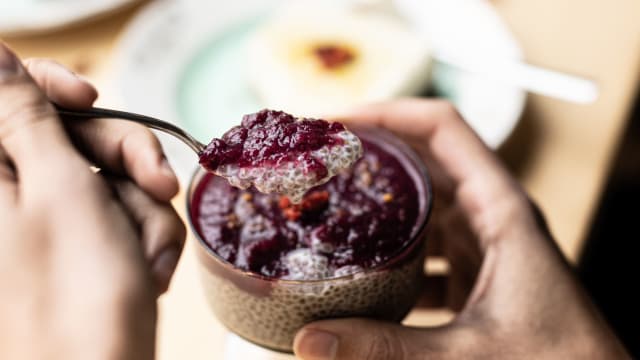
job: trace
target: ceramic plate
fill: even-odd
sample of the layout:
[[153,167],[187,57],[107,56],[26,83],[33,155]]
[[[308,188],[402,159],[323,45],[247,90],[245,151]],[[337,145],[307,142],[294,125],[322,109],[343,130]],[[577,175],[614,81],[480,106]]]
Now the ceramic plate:
[[0,34],[11,35],[38,32],[60,27],[99,16],[116,10],[141,0],[2,0],[0,4]]
[[[253,112],[263,107],[248,86],[243,65],[244,44],[252,32],[278,4],[276,0],[208,1],[160,2],[152,3],[137,16],[126,31],[117,54],[114,89],[122,98],[122,105],[125,109],[177,122],[204,143],[237,124],[243,114]],[[520,48],[491,6],[482,0],[398,0],[399,9],[412,14],[408,19],[415,22],[415,28],[429,38],[434,47],[462,49],[484,52],[490,51],[499,58],[521,58]],[[454,102],[467,120],[489,146],[496,148],[506,139],[518,121],[525,103],[525,93],[521,90],[436,62],[433,71],[433,85],[436,94]],[[196,155],[184,145],[166,136],[160,136],[170,161],[184,182],[196,166]]]

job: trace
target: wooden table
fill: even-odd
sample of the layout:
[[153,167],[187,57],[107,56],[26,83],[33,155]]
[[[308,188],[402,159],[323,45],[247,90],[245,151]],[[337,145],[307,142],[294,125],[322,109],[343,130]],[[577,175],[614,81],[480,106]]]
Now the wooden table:
[[[512,138],[498,151],[546,214],[553,232],[561,248],[572,262],[577,259],[614,152],[618,145],[640,76],[640,2],[636,0],[618,0],[615,5],[596,0],[492,0],[522,44],[528,62],[593,78],[600,84],[601,96],[594,104],[578,105],[532,95],[521,123]],[[221,355],[225,339],[223,330],[206,308],[199,285],[192,249],[188,245],[169,293],[161,299],[158,351],[160,359],[211,359]],[[23,57],[52,57],[92,79],[99,85],[108,76],[110,56],[122,28],[135,12],[135,8],[90,25],[38,36],[4,39]],[[414,325],[443,321],[447,314],[413,313],[408,321]],[[180,195],[175,206],[183,210],[183,199]]]

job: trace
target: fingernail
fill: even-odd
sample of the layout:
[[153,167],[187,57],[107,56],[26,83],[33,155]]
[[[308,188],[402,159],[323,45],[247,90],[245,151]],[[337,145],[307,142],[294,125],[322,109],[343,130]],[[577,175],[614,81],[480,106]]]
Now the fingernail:
[[60,75],[67,78],[68,80],[73,81],[80,81],[89,84],[89,82],[85,79],[61,64],[57,63],[54,63],[53,66],[55,70],[53,71],[58,71]]
[[93,87],[93,85],[89,79],[88,79],[84,76],[76,73],[72,71],[70,71],[73,76],[80,81],[90,85]]
[[76,80],[86,84],[87,85],[88,85],[96,91],[96,95],[97,93],[97,91],[91,81],[84,76],[76,73],[69,69],[63,66],[63,68],[71,74]]
[[297,356],[304,360],[331,360],[335,359],[337,353],[339,340],[337,336],[331,333],[315,329],[304,329],[297,337],[295,346],[295,351]]
[[161,172],[167,177],[175,178],[176,175],[167,159],[165,158],[163,158],[161,162]]
[[0,75],[7,74],[14,74],[18,71],[19,67],[19,62],[17,58],[13,52],[7,48],[4,44],[0,43]]
[[158,286],[159,293],[163,293],[167,290],[171,277],[177,265],[180,254],[179,250],[174,246],[170,246],[162,251],[156,258],[153,263],[151,268],[157,284]]

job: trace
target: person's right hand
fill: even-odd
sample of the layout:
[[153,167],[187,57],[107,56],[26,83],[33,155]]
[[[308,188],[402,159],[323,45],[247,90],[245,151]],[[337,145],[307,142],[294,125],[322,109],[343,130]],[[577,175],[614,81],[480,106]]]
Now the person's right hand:
[[[168,166],[163,166],[163,154],[157,139],[146,129],[136,126],[113,126],[111,122],[89,121],[65,129],[50,101],[73,107],[89,107],[97,95],[93,88],[60,66],[49,61],[35,60],[27,63],[28,68],[8,49],[0,43],[0,230],[0,359],[152,359],[154,355],[157,295],[165,290],[178,260],[185,234],[184,226],[168,201],[177,191],[177,180]],[[89,167],[93,164],[100,166],[102,172],[96,173]]]
[[426,286],[427,303],[444,305],[460,311],[451,323],[439,327],[417,328],[367,319],[341,319],[320,321],[306,325],[297,335],[294,344],[295,354],[305,360],[338,359],[436,359],[493,358],[621,359],[629,357],[572,275],[571,270],[555,244],[540,215],[521,188],[495,156],[474,133],[450,104],[444,101],[408,99],[370,106],[336,119],[350,124],[382,126],[398,134],[420,154],[430,171],[434,185],[436,202],[430,222],[427,243],[432,254],[443,255],[448,258],[451,270],[445,287]]

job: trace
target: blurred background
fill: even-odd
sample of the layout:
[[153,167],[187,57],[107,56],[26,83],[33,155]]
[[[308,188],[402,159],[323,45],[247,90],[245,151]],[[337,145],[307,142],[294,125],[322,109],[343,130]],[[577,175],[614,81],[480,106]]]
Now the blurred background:
[[[635,356],[640,356],[640,336],[635,326],[640,320],[636,259],[640,234],[636,222],[640,216],[640,103],[637,90],[640,79],[640,2],[634,0],[607,2],[600,0],[366,0],[312,1],[240,0],[233,2],[218,0],[5,0],[0,3],[0,37],[22,57],[52,57],[95,83],[101,94],[97,104],[147,114],[178,123],[204,141],[238,122],[241,115],[267,106],[301,114],[329,114],[359,103],[403,96],[443,97],[452,101],[488,145],[496,150],[544,211],[560,247],[601,310]],[[162,297],[159,346],[159,358],[211,359],[223,345],[225,331],[211,316],[201,295],[191,253],[182,259],[169,295]],[[184,185],[196,164],[188,149],[170,138],[160,138]],[[412,324],[434,324],[450,318],[449,312],[413,312],[406,321]],[[176,198],[176,207],[183,212],[184,194]]]

